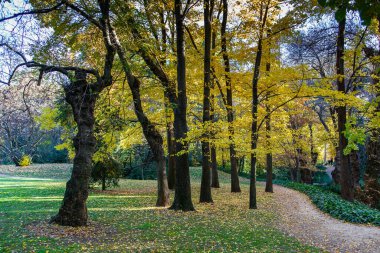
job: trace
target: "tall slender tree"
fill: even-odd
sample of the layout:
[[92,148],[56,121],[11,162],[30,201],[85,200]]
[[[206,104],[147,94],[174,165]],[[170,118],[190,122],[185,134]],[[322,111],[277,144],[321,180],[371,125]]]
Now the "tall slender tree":
[[211,158],[210,145],[210,117],[211,105],[210,101],[211,71],[211,60],[212,20],[212,11],[213,1],[208,0],[204,0],[204,35],[204,86],[203,95],[203,123],[205,128],[202,140],[202,177],[201,181],[200,202],[213,202],[211,194],[211,169],[210,162]]
[[[339,141],[340,172],[341,172],[340,182],[341,186],[341,196],[345,199],[349,200],[353,200],[353,185],[352,174],[350,165],[349,160],[349,156],[344,151],[348,143],[347,138],[344,133],[347,120],[347,114],[346,105],[341,105],[337,107],[337,113]],[[344,74],[344,44],[346,19],[345,16],[346,9],[344,7],[344,16],[339,22],[338,28],[337,45],[336,62],[337,82],[338,92],[346,93],[345,81]]]
[[188,130],[186,114],[187,116],[186,74],[185,41],[184,26],[184,19],[191,6],[191,1],[187,1],[184,10],[182,7],[182,0],[175,0],[174,11],[177,37],[176,38],[177,62],[177,86],[178,98],[174,112],[175,117],[174,122],[174,130],[176,142],[176,150],[177,154],[176,158],[176,175],[175,196],[173,204],[170,208],[174,210],[192,211],[195,210],[192,202],[188,156],[188,142],[186,141],[186,137]]
[[225,77],[227,90],[226,94],[227,98],[227,106],[226,104],[229,135],[229,140],[230,142],[229,147],[230,153],[231,175],[231,192],[241,192],[238,173],[237,163],[236,150],[234,142],[234,128],[233,124],[234,120],[233,103],[233,98],[232,83],[230,73],[231,69],[230,68],[230,62],[229,55],[227,49],[227,36],[226,32],[228,17],[228,0],[223,0],[223,9],[221,29],[221,43],[222,53],[224,65]]
[[251,142],[251,161],[250,182],[250,186],[249,209],[257,209],[256,188],[256,171],[257,157],[256,153],[258,138],[258,107],[259,103],[258,98],[258,83],[260,75],[260,69],[262,57],[263,49],[263,42],[264,30],[266,25],[268,12],[269,8],[270,0],[266,3],[261,3],[260,12],[260,25],[259,36],[256,54],[252,84],[252,109]]

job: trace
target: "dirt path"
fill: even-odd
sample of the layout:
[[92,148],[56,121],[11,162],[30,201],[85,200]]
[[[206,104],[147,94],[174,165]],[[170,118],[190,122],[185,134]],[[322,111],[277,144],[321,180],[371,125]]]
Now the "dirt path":
[[287,234],[295,237],[307,244],[316,246],[331,252],[357,252],[380,253],[380,228],[372,226],[359,225],[348,223],[335,219],[328,215],[322,212],[314,206],[306,195],[290,189],[279,186],[274,186],[274,195],[273,207],[276,211],[279,217],[279,228]]

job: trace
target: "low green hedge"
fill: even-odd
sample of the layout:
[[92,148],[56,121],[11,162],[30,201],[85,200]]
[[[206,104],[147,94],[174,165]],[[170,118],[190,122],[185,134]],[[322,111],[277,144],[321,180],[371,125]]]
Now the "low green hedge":
[[333,192],[318,186],[304,184],[287,181],[275,181],[276,184],[299,191],[304,193],[310,197],[312,201],[318,208],[336,218],[346,221],[354,223],[371,224],[375,225],[380,226],[380,211],[369,207],[357,201],[351,202],[347,201],[343,199],[337,194]]

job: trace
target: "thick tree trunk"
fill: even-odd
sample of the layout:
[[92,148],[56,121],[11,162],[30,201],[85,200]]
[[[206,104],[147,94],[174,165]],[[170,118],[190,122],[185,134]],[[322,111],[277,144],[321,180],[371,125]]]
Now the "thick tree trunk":
[[212,31],[211,27],[210,8],[210,0],[204,0],[204,17],[205,35],[204,58],[204,81],[203,104],[203,124],[205,127],[202,143],[202,174],[201,183],[200,198],[200,202],[213,202],[211,194],[211,168],[210,163],[211,159],[210,142],[210,129],[209,131],[211,105],[210,100],[210,93],[211,77],[210,73],[211,69],[211,35]]
[[[267,149],[266,160],[266,181],[265,192],[268,192],[273,193],[273,160],[271,148],[271,114],[270,105],[266,104],[266,117],[265,121],[266,125],[266,144],[268,151]],[[271,46],[270,40],[269,39],[268,46],[268,53],[269,59],[267,63],[266,64],[266,71],[269,75],[271,68],[270,54]],[[268,97],[271,93],[268,93],[266,101],[268,102]]]
[[51,222],[66,226],[82,226],[87,224],[88,218],[86,203],[88,196],[89,179],[91,174],[92,166],[92,157],[95,151],[96,142],[93,131],[95,122],[94,113],[95,104],[98,97],[98,93],[92,93],[86,80],[86,75],[82,72],[76,72],[75,81],[65,88],[66,101],[71,105],[73,111],[74,119],[78,128],[78,133],[74,139],[75,155],[71,177],[66,185],[66,189],[62,205],[57,215],[52,217]]
[[[256,154],[252,153],[251,156],[251,162],[250,181],[250,185],[249,204],[249,208],[252,209],[257,209],[256,189],[256,165],[257,161]],[[251,146],[253,151],[256,151],[257,145],[257,139],[252,141],[252,145]],[[256,137],[251,137],[254,138],[258,138]]]
[[228,15],[228,0],[223,0],[223,12],[221,30],[221,46],[222,50],[225,73],[226,84],[227,92],[227,115],[229,136],[230,146],[229,145],[230,154],[231,176],[231,192],[241,192],[239,179],[238,172],[235,147],[234,140],[233,135],[234,137],[234,129],[233,125],[234,119],[233,108],[232,85],[230,74],[230,63],[228,54],[227,49],[227,44],[226,31]]
[[266,106],[266,111],[267,115],[266,122],[266,133],[267,143],[267,147],[269,150],[266,155],[266,181],[265,192],[269,192],[273,193],[273,164],[270,140],[271,134],[270,136],[271,128],[271,123],[270,110],[269,106]]
[[[214,188],[220,188],[219,179],[218,175],[217,162],[216,147],[214,143],[210,145],[211,151],[211,187]],[[213,94],[211,94],[210,103],[211,101],[211,109],[210,118],[211,122],[215,123],[217,120],[215,116],[215,98]],[[216,44],[216,34],[215,29],[211,29],[213,30],[212,35],[212,44],[211,42],[212,51],[215,52]],[[215,140],[215,134],[214,127],[213,129],[210,133],[210,139]],[[211,80],[211,90],[213,91],[215,87],[215,81],[213,77]],[[212,66],[212,71],[214,71],[214,69]]]
[[175,196],[174,201],[170,209],[176,210],[191,211],[195,211],[191,197],[191,190],[188,157],[188,144],[185,140],[188,131],[186,113],[187,106],[186,83],[186,68],[184,30],[184,17],[182,13],[182,0],[175,0],[175,11],[176,29],[177,37],[176,41],[177,51],[177,86],[178,96],[177,105],[174,112],[175,116],[174,124],[174,128],[176,143],[176,152],[179,153],[176,157],[176,177]]
[[212,170],[212,174],[211,187],[216,188],[220,188],[218,173],[217,166],[216,148],[215,145],[212,145],[211,148],[211,152]]
[[[346,106],[339,106],[337,109],[338,121],[339,143],[340,166],[341,176],[340,180],[341,188],[341,194],[342,198],[352,201],[354,196],[353,193],[353,185],[352,174],[349,162],[349,156],[344,154],[344,150],[348,144],[348,140],[344,135],[346,120]],[[339,26],[337,42],[337,51],[336,68],[338,77],[337,81],[338,91],[345,93],[344,68],[344,58],[343,60],[344,52],[344,43],[345,23],[345,19],[339,22]]]

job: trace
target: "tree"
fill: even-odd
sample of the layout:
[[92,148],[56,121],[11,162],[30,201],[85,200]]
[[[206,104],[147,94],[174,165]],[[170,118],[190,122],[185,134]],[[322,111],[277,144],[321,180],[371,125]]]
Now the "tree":
[[184,9],[182,11],[182,0],[175,0],[174,13],[175,17],[176,31],[177,36],[176,40],[177,58],[177,88],[178,98],[174,112],[175,117],[174,122],[174,130],[176,142],[176,150],[177,154],[176,165],[176,176],[175,197],[171,209],[176,210],[191,211],[195,210],[192,203],[191,196],[191,191],[188,158],[188,144],[186,140],[186,134],[188,130],[186,117],[187,113],[186,76],[185,40],[184,37],[184,19],[191,6],[191,1],[187,1]]
[[23,157],[34,158],[37,154],[38,148],[53,131],[41,129],[39,123],[34,119],[40,115],[41,108],[51,105],[50,97],[42,94],[53,94],[56,90],[50,85],[36,86],[33,82],[27,81],[27,77],[13,79],[19,83],[1,88],[2,93],[2,97],[0,105],[0,152],[18,167]]
[[230,63],[229,56],[227,50],[227,37],[226,32],[228,17],[228,0],[223,0],[223,9],[221,29],[221,49],[223,58],[226,84],[227,90],[226,94],[227,98],[227,102],[226,106],[228,122],[229,136],[230,143],[229,146],[230,153],[231,173],[231,192],[241,192],[240,187],[238,173],[236,157],[236,153],[234,141],[233,137],[234,135],[234,129],[233,125],[234,119],[233,105],[233,101],[232,84],[230,74]]
[[251,161],[250,182],[250,186],[249,209],[257,209],[256,188],[256,169],[257,157],[255,153],[257,148],[258,137],[258,107],[259,103],[258,98],[258,84],[260,72],[260,67],[261,63],[263,42],[264,30],[266,26],[270,0],[266,3],[261,3],[260,8],[260,18],[259,35],[255,61],[253,78],[252,83],[252,110],[251,143]]
[[212,26],[211,28],[212,20],[212,11],[213,1],[205,0],[204,3],[204,16],[205,36],[204,59],[204,80],[203,103],[203,122],[205,129],[205,131],[202,142],[202,178],[201,183],[200,202],[213,202],[211,195],[211,169],[210,162],[211,158],[209,124],[210,126],[210,113],[211,109],[210,98],[211,72],[211,48]]

